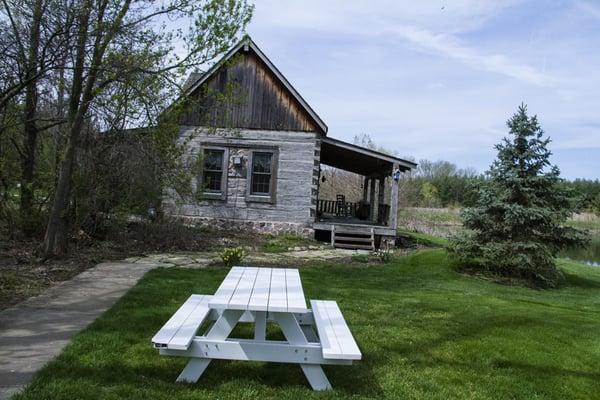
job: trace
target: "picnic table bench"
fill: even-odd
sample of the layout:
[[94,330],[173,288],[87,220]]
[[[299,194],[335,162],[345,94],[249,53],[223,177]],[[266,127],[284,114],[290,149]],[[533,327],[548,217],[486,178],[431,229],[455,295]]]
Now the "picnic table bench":
[[[161,355],[186,357],[190,359],[176,381],[196,382],[213,359],[239,360],[290,363],[296,363],[300,365],[313,390],[331,390],[331,385],[323,371],[321,365],[327,364],[348,365],[361,358],[361,353],[339,308],[336,301],[310,300],[311,309],[307,308],[298,269],[245,267],[233,267],[214,295],[192,294],[156,334],[152,339],[153,346],[158,348]],[[254,324],[254,339],[228,338],[238,322]],[[280,341],[266,339],[267,320],[278,324],[286,340]],[[210,322],[202,335],[198,335],[199,329],[206,321]]]

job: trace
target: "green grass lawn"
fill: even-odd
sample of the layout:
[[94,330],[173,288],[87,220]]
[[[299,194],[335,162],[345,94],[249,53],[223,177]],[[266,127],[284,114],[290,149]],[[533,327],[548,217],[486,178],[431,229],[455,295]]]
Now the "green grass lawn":
[[401,208],[398,212],[399,220],[414,219],[432,223],[460,223],[459,209],[439,208]]
[[445,238],[423,233],[415,232],[406,230],[398,229],[398,234],[408,237],[410,240],[416,244],[429,247],[444,247],[449,244],[449,240]]
[[[352,366],[326,366],[325,370],[335,390],[330,392],[312,392],[297,365],[215,361],[196,385],[176,384],[174,380],[186,363],[185,359],[159,356],[150,343],[150,338],[191,293],[213,293],[226,274],[226,269],[158,269],[149,273],[112,308],[76,337],[58,358],[46,366],[18,399],[299,399],[325,398],[422,399],[535,399],[600,398],[600,270],[562,261],[561,265],[568,278],[562,289],[545,291],[506,286],[455,272],[449,264],[442,249],[419,251],[386,265],[366,266],[320,265],[301,269],[306,298],[337,299],[363,353],[363,359]],[[249,335],[249,326],[238,330],[239,335]]]

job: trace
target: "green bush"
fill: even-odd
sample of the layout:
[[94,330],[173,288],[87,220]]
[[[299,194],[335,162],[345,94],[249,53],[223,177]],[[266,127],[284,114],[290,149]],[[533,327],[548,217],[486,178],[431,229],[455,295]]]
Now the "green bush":
[[234,248],[226,248],[220,252],[220,256],[224,265],[228,267],[231,267],[235,265],[240,263],[246,254],[245,254],[244,250],[240,247],[236,247]]
[[391,261],[392,259],[392,254],[389,249],[385,249],[381,248],[373,252],[373,256],[375,256],[379,261],[383,263],[387,263]]

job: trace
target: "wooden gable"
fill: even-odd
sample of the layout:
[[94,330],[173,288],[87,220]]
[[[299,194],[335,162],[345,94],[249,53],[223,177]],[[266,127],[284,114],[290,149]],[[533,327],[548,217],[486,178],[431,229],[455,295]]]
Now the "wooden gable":
[[327,128],[314,112],[261,52],[253,46],[240,46],[235,53],[225,57],[215,69],[199,80],[200,84],[191,86],[185,110],[180,119],[180,124],[185,125],[208,126],[222,128],[246,128],[251,129],[318,132],[326,134]]

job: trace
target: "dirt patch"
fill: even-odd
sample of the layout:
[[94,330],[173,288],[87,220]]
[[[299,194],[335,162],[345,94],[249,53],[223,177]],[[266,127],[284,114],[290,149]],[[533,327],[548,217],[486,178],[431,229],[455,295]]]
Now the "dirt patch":
[[[267,240],[260,235],[251,235],[241,231],[233,232],[221,231],[217,233],[211,230],[186,226],[166,221],[162,223],[138,223],[108,230],[95,237],[90,236],[82,232],[71,239],[69,255],[59,259],[42,260],[35,254],[41,240],[8,240],[0,238],[0,309],[4,309],[25,299],[38,294],[57,283],[68,280],[101,262],[119,260],[127,258],[140,259],[150,254],[162,253],[189,252],[197,253],[218,250],[225,247],[250,246],[254,249],[262,247]],[[193,264],[195,260],[186,260],[188,264]]]
[[102,261],[121,259],[124,254],[118,247],[105,243],[90,243],[86,245],[76,245],[68,256],[64,258],[42,261],[36,254],[36,250],[39,245],[39,241],[0,241],[0,309],[6,308],[27,298],[38,294],[57,283],[67,280]]

